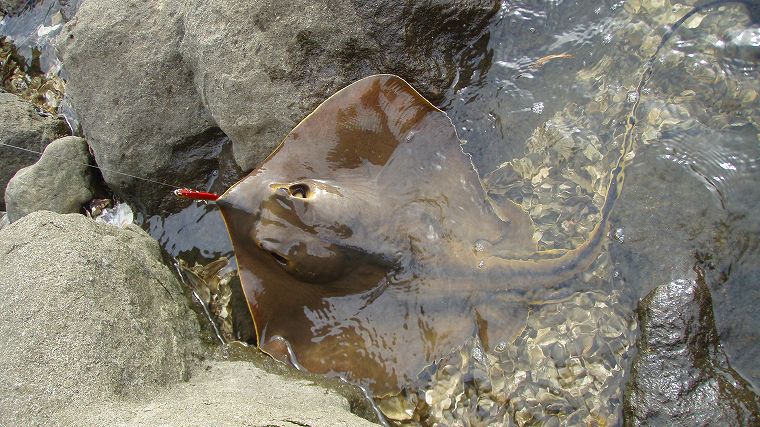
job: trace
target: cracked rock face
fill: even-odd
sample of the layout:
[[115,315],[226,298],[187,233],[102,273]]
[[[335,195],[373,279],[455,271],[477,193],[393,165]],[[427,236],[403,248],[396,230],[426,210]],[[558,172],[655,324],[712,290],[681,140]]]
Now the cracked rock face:
[[760,420],[760,399],[745,380],[729,366],[719,343],[714,321],[710,292],[701,276],[696,280],[678,280],[656,288],[641,301],[639,312],[641,336],[637,344],[639,353],[634,361],[625,399],[625,425],[756,425]]
[[[155,2],[90,0],[84,3],[57,40],[61,57],[69,76],[67,94],[81,119],[82,128],[99,166],[182,186],[202,185],[219,165],[214,160],[224,134],[232,140],[235,162],[244,170],[251,170],[269,154],[285,135],[320,102],[355,80],[376,73],[398,73],[431,99],[439,99],[456,75],[463,50],[483,37],[487,23],[499,8],[498,0],[450,0],[439,2],[420,2],[284,1],[239,2],[226,0],[171,2]],[[117,193],[154,211],[171,206],[168,188],[140,183],[129,177],[104,171],[104,179]],[[233,176],[227,186],[240,177]]]

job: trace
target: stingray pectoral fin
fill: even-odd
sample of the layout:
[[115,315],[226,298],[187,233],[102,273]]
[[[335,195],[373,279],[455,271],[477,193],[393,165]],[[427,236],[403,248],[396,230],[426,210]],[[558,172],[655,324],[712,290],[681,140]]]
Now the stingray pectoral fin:
[[295,356],[295,354],[289,342],[281,336],[274,336],[265,343],[259,345],[259,349],[271,357],[284,363],[289,364],[301,370],[305,370],[298,362]]
[[533,235],[535,228],[533,220],[527,212],[519,205],[505,196],[489,194],[487,200],[490,204],[495,214],[505,223],[506,230],[501,240],[494,245],[493,249],[497,254],[502,252],[501,246],[507,246],[504,250],[505,254],[518,248],[523,251],[527,250],[536,251],[536,244],[533,240]]

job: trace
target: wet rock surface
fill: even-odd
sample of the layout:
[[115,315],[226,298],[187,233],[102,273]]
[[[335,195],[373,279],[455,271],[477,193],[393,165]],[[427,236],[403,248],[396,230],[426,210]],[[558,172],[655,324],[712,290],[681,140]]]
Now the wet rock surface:
[[[754,361],[760,356],[755,312],[760,296],[757,279],[758,223],[743,214],[760,196],[750,164],[743,163],[743,146],[756,146],[746,128],[740,126],[711,131],[679,110],[683,107],[677,103],[665,106],[655,104],[648,107],[650,117],[657,116],[653,129],[642,129],[646,139],[627,171],[626,189],[613,214],[616,237],[610,247],[616,270],[641,298],[651,292],[653,284],[668,283],[674,280],[697,280],[692,267],[699,260],[709,259],[706,275],[711,278],[707,283],[714,300],[715,319],[721,342],[734,368],[756,386],[760,377],[760,370]],[[701,154],[684,155],[687,145],[689,150],[719,159],[716,163],[738,168],[736,172],[727,172],[719,166],[693,157]],[[735,152],[716,150],[720,146],[733,146]],[[693,168],[678,166],[685,160],[697,165]],[[757,152],[757,148],[751,148],[749,152]],[[703,136],[695,137],[697,131]],[[714,183],[711,177],[719,178]]]
[[678,280],[657,288],[641,301],[639,312],[641,336],[637,344],[638,352],[633,364],[625,401],[626,425],[677,425],[682,426],[705,425],[757,425],[760,421],[760,398],[746,381],[730,367],[719,343],[714,321],[711,296],[702,278],[695,280]]
[[87,166],[91,161],[86,140],[76,137],[64,137],[54,141],[47,146],[41,158],[34,164],[18,171],[6,186],[5,200],[9,220],[12,222],[34,211],[45,210],[60,213],[80,213],[83,204],[92,199],[94,195],[92,169]]
[[[620,201],[618,210],[612,213],[619,238],[610,245],[611,254],[616,261],[616,268],[640,297],[647,295],[653,288],[653,284],[670,282],[673,278],[692,280],[696,278],[693,269],[695,251],[712,247],[713,224],[719,221],[723,214],[716,204],[703,202],[711,199],[710,191],[686,170],[674,167],[670,161],[662,157],[659,148],[645,145],[637,154],[636,160],[627,171],[627,187]],[[669,223],[667,229],[661,226]],[[658,180],[650,180],[654,175]]]
[[[497,11],[499,2],[480,0],[432,2],[363,2],[358,5],[347,0],[334,2],[270,1],[243,3],[227,0],[147,3],[132,1],[117,3],[93,0],[85,2],[61,35],[58,43],[69,77],[67,90],[100,166],[183,185],[203,183],[212,169],[220,130],[231,138],[237,164],[248,171],[272,151],[287,132],[320,102],[345,85],[367,75],[380,72],[396,72],[435,100],[456,76],[461,50],[481,37],[488,19]],[[105,181],[118,193],[154,208],[166,190],[139,184],[126,177],[104,172]],[[202,170],[192,166],[198,158],[205,158],[212,168]],[[440,24],[428,25],[433,16]]]
[[[64,123],[57,119],[39,114],[32,105],[15,95],[0,91],[0,143],[12,145],[40,152],[52,141],[67,134],[67,130]],[[30,165],[38,159],[40,155],[0,145],[3,160],[0,164],[0,191],[4,193],[8,182],[19,169]],[[0,202],[0,210],[6,210],[4,198]]]
[[0,425],[43,424],[55,421],[62,412],[68,408],[141,393],[154,387],[186,380],[200,350],[197,319],[189,308],[175,274],[164,264],[158,243],[135,225],[123,229],[96,223],[79,214],[62,215],[39,210],[0,230],[0,349]]

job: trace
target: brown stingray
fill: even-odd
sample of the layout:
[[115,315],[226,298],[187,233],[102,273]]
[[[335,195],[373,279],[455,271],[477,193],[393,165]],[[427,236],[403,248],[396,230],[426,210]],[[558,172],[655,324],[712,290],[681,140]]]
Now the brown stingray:
[[618,179],[615,171],[601,220],[583,246],[563,254],[536,252],[531,219],[517,205],[493,202],[487,195],[468,155],[463,152],[450,119],[396,75],[375,75],[352,84],[330,97],[292,131],[260,167],[234,185],[218,201],[234,246],[243,287],[256,328],[259,346],[274,356],[294,360],[309,371],[344,376],[379,393],[392,392],[417,375],[422,368],[476,334],[488,346],[511,340],[524,324],[528,305],[589,266],[599,253],[613,199],[618,193]]

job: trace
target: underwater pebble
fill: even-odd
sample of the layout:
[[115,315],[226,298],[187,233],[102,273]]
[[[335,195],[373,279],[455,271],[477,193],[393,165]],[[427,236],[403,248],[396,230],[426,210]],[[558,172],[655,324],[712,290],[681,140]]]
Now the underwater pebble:
[[[625,383],[622,369],[609,367],[627,366],[635,336],[627,324],[635,322],[633,312],[621,310],[616,290],[610,295],[585,293],[574,296],[567,301],[540,306],[529,316],[526,327],[513,343],[499,343],[493,352],[485,351],[477,338],[471,338],[458,350],[445,357],[433,367],[432,375],[405,389],[399,395],[379,399],[380,408],[400,400],[413,414],[396,409],[391,413],[403,419],[390,417],[400,425],[415,425],[417,420],[424,420],[427,425],[487,425],[500,424],[527,425],[553,423],[565,425],[592,419],[594,423],[617,419],[620,405],[612,396],[621,396]],[[595,325],[606,325],[618,335],[613,345],[607,345],[603,334]],[[568,345],[579,347],[572,356],[566,349]],[[425,402],[421,407],[414,402]],[[572,319],[567,313],[576,313]],[[572,336],[581,333],[577,339]]]

